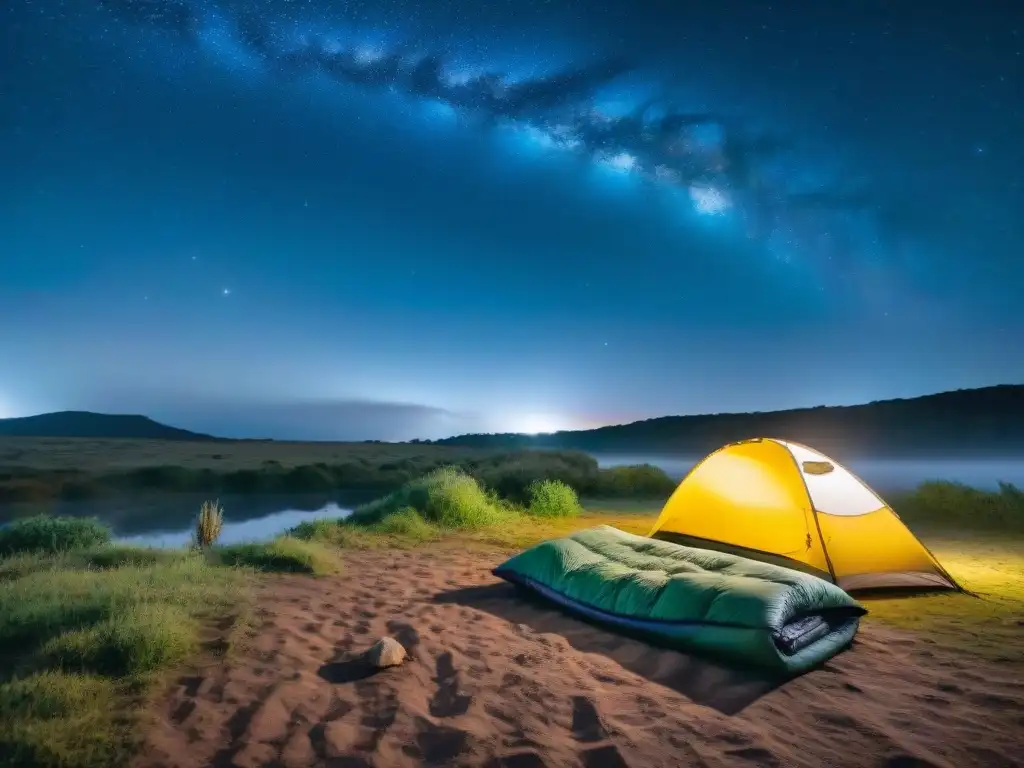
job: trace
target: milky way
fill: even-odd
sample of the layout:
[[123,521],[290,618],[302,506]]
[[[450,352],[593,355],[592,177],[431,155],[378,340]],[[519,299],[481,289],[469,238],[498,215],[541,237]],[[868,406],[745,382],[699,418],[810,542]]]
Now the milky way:
[[579,156],[585,161],[679,195],[697,215],[714,218],[766,247],[766,252],[783,263],[812,269],[822,280],[866,293],[879,289],[877,266],[898,254],[900,217],[881,207],[869,190],[841,183],[796,185],[792,168],[809,165],[789,138],[754,130],[739,115],[689,110],[664,98],[649,98],[624,111],[601,110],[600,90],[633,73],[640,62],[610,55],[541,77],[515,80],[496,70],[468,71],[454,64],[455,55],[406,44],[387,47],[345,37],[332,29],[329,19],[303,27],[282,16],[248,10],[248,5],[221,6],[162,0],[97,0],[111,19],[170,35],[178,44],[200,50],[214,61],[241,60],[268,77],[289,78],[315,75],[340,83],[441,103],[482,130],[512,130],[547,152]]

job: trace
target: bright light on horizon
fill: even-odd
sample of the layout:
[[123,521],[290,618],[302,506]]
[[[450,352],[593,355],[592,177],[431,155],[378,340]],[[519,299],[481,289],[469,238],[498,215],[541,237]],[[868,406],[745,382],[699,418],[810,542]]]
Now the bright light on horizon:
[[511,431],[517,433],[531,435],[550,434],[567,428],[562,418],[552,414],[530,413],[511,420]]

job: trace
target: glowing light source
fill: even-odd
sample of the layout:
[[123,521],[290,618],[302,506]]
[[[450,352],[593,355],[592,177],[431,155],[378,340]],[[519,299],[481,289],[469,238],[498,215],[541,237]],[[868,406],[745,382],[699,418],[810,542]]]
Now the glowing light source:
[[549,414],[543,414],[536,413],[532,414],[527,414],[520,418],[515,420],[514,432],[530,435],[549,434],[558,431],[563,428],[560,423],[558,418]]

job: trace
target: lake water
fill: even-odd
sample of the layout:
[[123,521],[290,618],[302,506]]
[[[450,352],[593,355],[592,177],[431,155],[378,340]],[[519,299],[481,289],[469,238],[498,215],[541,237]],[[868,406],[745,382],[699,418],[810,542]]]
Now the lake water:
[[[1024,487],[1024,457],[991,460],[977,459],[854,459],[843,464],[880,493],[908,490],[927,480],[941,480],[957,482],[993,491],[1001,481]],[[646,463],[659,467],[674,479],[682,479],[702,457],[656,457],[640,455],[598,455],[599,465],[607,467]]]
[[[287,509],[240,521],[224,523],[218,542],[222,544],[232,544],[270,540],[304,522],[322,518],[341,518],[350,514],[351,510],[340,507],[336,504],[331,503],[312,511],[307,510]],[[144,534],[118,537],[120,542],[136,546],[149,547],[181,547],[190,543],[193,529],[190,525],[188,528],[170,531],[155,531]]]
[[[116,498],[87,502],[56,502],[39,505],[0,505],[0,524],[15,518],[38,513],[84,517],[95,517],[110,526],[118,541],[139,546],[178,547],[189,543],[196,517],[205,497],[191,494]],[[351,500],[327,498],[321,495],[312,496],[239,495],[220,498],[224,511],[224,523],[219,541],[228,544],[269,540],[301,523],[322,518],[342,518],[350,514],[354,505]]]

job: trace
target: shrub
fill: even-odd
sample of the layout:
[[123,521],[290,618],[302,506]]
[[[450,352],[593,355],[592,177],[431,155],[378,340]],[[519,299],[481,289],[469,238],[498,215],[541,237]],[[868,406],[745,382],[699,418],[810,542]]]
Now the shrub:
[[266,543],[247,543],[215,548],[214,555],[219,562],[225,565],[245,567],[264,572],[280,572],[303,573],[315,575],[326,575],[336,573],[340,570],[340,561],[337,554],[317,541],[303,540],[293,536],[283,536]]
[[90,547],[109,542],[111,538],[110,529],[97,520],[91,518],[57,517],[39,515],[17,520],[0,530],[0,555],[5,556],[18,553],[29,552],[44,554],[52,554]]
[[545,480],[532,483],[529,488],[530,501],[526,510],[528,514],[538,517],[552,517],[565,518],[578,516],[582,511],[577,494],[571,487],[562,481],[554,480]]
[[420,478],[409,482],[397,491],[383,498],[357,508],[351,518],[353,522],[370,525],[379,522],[389,515],[411,508],[418,512],[425,520],[444,528],[463,529],[479,528],[500,521],[504,516],[504,510],[495,505],[474,478],[453,467],[446,467],[435,470]]

